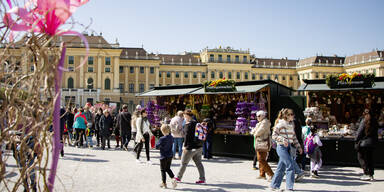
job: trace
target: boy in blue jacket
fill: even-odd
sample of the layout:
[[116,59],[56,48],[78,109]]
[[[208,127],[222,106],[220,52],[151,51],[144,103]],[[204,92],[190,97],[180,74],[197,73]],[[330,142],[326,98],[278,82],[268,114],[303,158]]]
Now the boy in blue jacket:
[[167,124],[163,124],[161,127],[161,131],[164,136],[160,137],[156,145],[156,149],[160,149],[160,166],[161,170],[162,182],[159,187],[166,188],[167,188],[166,181],[166,172],[172,180],[172,184],[173,188],[176,188],[177,183],[174,179],[174,175],[171,169],[170,168],[172,161],[173,154],[172,149],[173,144],[174,140],[173,136],[170,133],[170,126]]

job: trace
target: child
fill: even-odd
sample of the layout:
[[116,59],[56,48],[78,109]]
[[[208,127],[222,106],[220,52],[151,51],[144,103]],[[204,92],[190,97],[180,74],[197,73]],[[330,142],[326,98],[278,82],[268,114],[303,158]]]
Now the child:
[[86,132],[86,137],[87,137],[86,141],[86,145],[90,148],[94,147],[93,146],[93,144],[92,140],[93,134],[92,123],[88,123],[87,125]]
[[[311,163],[311,177],[316,178],[318,178],[319,177],[318,172],[322,165],[322,159],[321,161],[322,154],[320,148],[322,145],[322,143],[317,133],[317,126],[313,125],[310,129],[311,132],[307,137],[305,141],[305,145],[307,156],[309,156]],[[312,148],[314,149],[309,149]]]
[[161,170],[162,182],[160,185],[161,188],[167,188],[166,181],[166,173],[168,173],[169,177],[172,178],[172,182],[173,188],[176,188],[177,182],[174,178],[174,174],[170,168],[172,161],[173,154],[172,149],[173,144],[174,140],[171,134],[170,133],[170,128],[168,124],[163,124],[161,127],[161,131],[164,136],[161,137],[156,145],[156,149],[160,149],[160,166]]

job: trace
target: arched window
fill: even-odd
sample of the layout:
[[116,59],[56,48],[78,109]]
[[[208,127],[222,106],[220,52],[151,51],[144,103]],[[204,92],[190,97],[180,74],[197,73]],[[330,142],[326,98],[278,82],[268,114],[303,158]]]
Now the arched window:
[[69,78],[68,78],[67,83],[68,85],[67,84],[68,88],[74,88],[74,81],[72,77],[71,77]]
[[105,85],[104,83],[105,89],[106,90],[110,90],[110,79],[106,78],[108,79],[105,79]]
[[93,79],[92,78],[88,78],[87,83],[87,88],[89,89],[93,89]]

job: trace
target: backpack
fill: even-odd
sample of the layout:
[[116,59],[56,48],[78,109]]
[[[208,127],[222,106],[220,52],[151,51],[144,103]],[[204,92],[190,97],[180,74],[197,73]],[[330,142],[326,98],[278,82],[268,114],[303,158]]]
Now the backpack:
[[205,141],[207,136],[207,126],[203,126],[202,124],[198,123],[197,122],[195,129],[195,136],[198,140]]
[[312,154],[315,150],[315,149],[317,146],[316,142],[315,144],[314,141],[314,136],[312,135],[308,135],[305,140],[304,145],[304,150],[305,154]]

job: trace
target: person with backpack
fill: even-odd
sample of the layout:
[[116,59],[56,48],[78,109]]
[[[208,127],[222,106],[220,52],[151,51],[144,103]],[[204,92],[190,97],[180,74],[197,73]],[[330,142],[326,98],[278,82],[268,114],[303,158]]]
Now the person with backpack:
[[172,147],[173,155],[174,160],[176,157],[176,148],[178,151],[178,157],[180,160],[182,155],[183,139],[184,141],[183,136],[184,136],[183,131],[183,111],[178,111],[175,117],[172,118],[170,124],[171,129],[171,133],[174,139],[173,148]]
[[279,157],[279,161],[270,185],[271,190],[276,191],[280,190],[280,186],[282,182],[285,173],[286,171],[286,190],[283,190],[288,192],[293,191],[294,181],[295,183],[294,161],[290,153],[291,148],[290,145],[294,145],[298,150],[300,154],[303,152],[301,147],[297,139],[293,125],[289,122],[293,121],[293,117],[294,117],[292,109],[283,108],[279,112],[278,116],[276,120],[275,125],[272,136],[272,138],[277,144],[276,151]]
[[118,118],[117,119],[119,120],[118,124],[120,132],[120,135],[122,140],[121,145],[121,149],[126,149],[124,150],[128,151],[128,145],[131,138],[131,115],[128,111],[128,105],[123,105],[122,109],[124,110],[120,113]]
[[378,140],[378,122],[374,117],[372,111],[368,109],[365,109],[363,114],[364,116],[360,123],[355,140],[355,148],[358,153],[358,160],[362,168],[363,168],[364,174],[360,179],[364,181],[375,181],[374,176],[374,157],[373,159],[374,150],[377,144]]
[[310,159],[311,162],[310,175],[313,178],[317,178],[319,177],[318,172],[322,165],[322,158],[321,160],[322,154],[320,148],[322,145],[320,138],[317,133],[317,126],[314,125],[310,127],[310,133],[306,138],[304,144],[304,151]]
[[193,114],[191,110],[187,109],[184,113],[184,118],[186,122],[184,129],[185,136],[185,140],[181,159],[181,163],[179,171],[176,178],[174,179],[180,182],[182,178],[187,166],[191,159],[194,161],[199,173],[199,179],[194,183],[199,184],[204,184],[205,182],[205,174],[204,167],[201,160],[202,154],[203,140],[199,140],[205,138],[204,133],[205,132],[201,133],[198,131],[196,131],[197,122],[193,119]]
[[[270,128],[271,124],[270,122],[266,117],[267,113],[264,111],[258,111],[256,114],[258,122],[255,128],[251,131],[251,135],[252,133],[254,137],[254,146],[258,161],[259,161],[260,173],[258,179],[266,179],[270,182],[274,174],[270,166],[268,165],[267,158],[270,148]],[[268,176],[268,178],[266,178],[266,173]]]
[[[307,118],[305,121],[306,125],[302,127],[302,138],[304,142],[305,140],[310,133],[311,132],[310,129],[312,125],[312,120],[311,118]],[[305,170],[306,165],[308,161],[308,159],[305,154],[302,159],[302,163],[301,161],[302,166],[302,170]]]
[[135,146],[136,156],[136,161],[137,163],[141,163],[140,159],[139,161],[141,151],[143,147],[143,143],[145,145],[147,162],[148,165],[150,165],[153,163],[150,161],[150,157],[149,153],[150,151],[150,147],[149,145],[150,139],[153,135],[150,126],[151,126],[147,116],[147,112],[146,109],[143,109],[140,113],[141,113],[141,115],[138,119],[137,117],[136,124],[137,130],[136,139],[137,145]]

